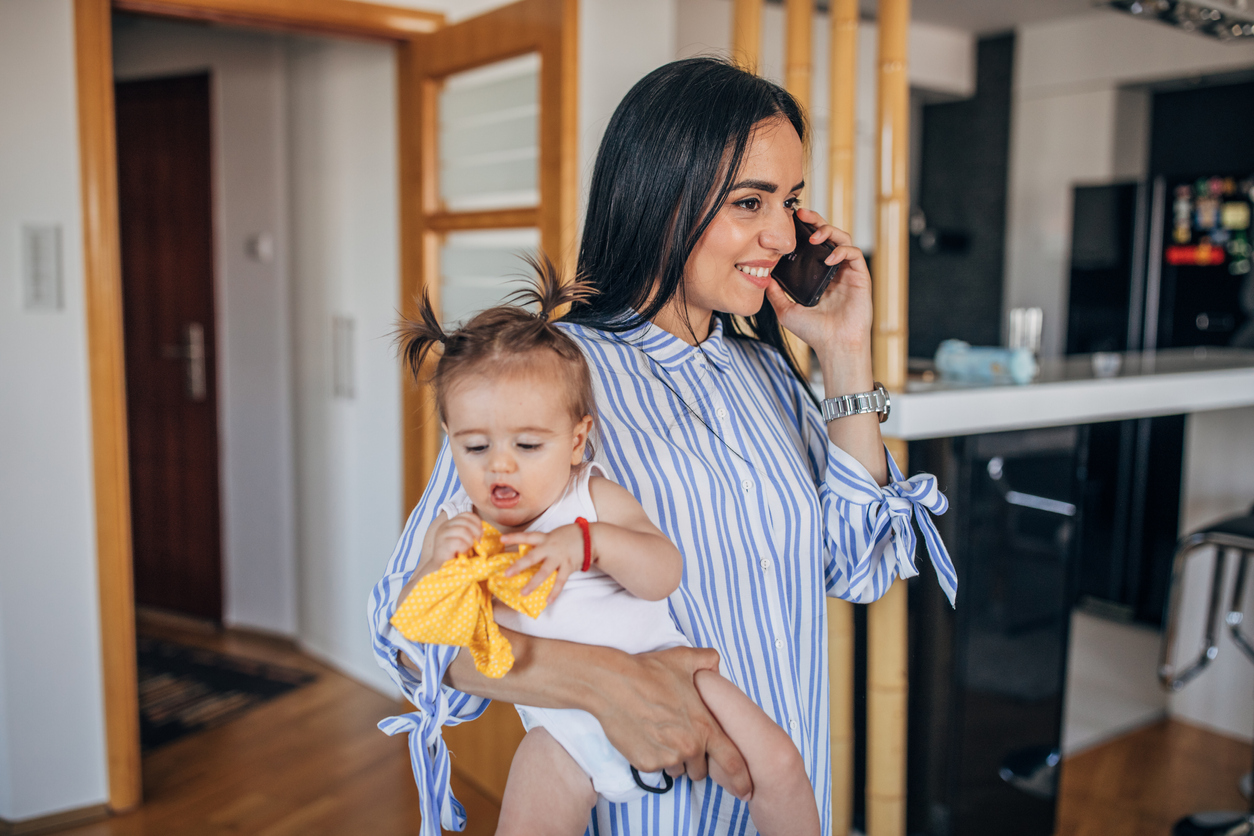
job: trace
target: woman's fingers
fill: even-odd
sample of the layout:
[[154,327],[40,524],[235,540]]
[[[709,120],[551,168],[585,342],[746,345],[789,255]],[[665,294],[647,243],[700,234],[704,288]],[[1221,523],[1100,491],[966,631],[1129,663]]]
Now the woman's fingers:
[[766,295],[768,300],[780,318],[786,317],[791,310],[799,304],[790,298],[776,279],[772,281],[766,288]]
[[707,773],[706,752],[716,755],[728,778],[728,790],[739,797],[747,797],[753,788],[745,764],[701,699],[693,679],[698,669],[717,669],[718,657],[715,651],[687,648],[672,649],[629,656],[612,687],[603,692],[606,703],[597,715],[612,744],[641,772],[664,770],[673,775],[686,773],[695,780],[703,780]]
[[860,249],[851,245],[842,245],[836,247],[828,256],[825,260],[825,263],[830,266],[843,262],[855,263],[864,257]]
[[[716,724],[715,733],[711,735],[706,744],[706,758],[715,763],[722,769],[732,786],[726,788],[743,801],[752,796],[753,785],[743,756],[721,727]],[[703,767],[707,766],[703,760]]]
[[826,223],[822,217],[815,211],[804,208],[798,208],[797,212],[801,220],[816,227],[816,231],[810,238],[811,243],[819,243],[826,240],[831,241],[839,245],[848,245],[852,243],[852,237],[848,232]]

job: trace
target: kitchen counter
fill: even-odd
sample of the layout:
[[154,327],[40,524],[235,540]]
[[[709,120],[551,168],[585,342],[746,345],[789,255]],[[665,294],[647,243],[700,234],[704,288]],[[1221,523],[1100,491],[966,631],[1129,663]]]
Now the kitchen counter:
[[[1081,355],[1042,361],[1040,373],[1030,385],[987,385],[954,383],[940,379],[932,382],[910,381],[906,393],[891,392],[892,407],[889,419],[882,426],[883,436],[909,440],[1208,411],[1254,405],[1254,350],[1223,348],[1182,348],[1143,353],[1133,352],[1105,356]],[[1104,377],[1094,373],[1095,366],[1119,356],[1117,371]]]

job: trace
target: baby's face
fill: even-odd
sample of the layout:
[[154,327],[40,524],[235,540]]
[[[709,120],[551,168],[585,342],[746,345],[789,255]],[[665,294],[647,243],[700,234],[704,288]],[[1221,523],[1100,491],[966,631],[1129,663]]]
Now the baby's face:
[[562,382],[526,374],[492,377],[475,376],[449,388],[444,398],[445,428],[458,475],[479,516],[503,532],[525,528],[560,497],[570,477],[572,467],[581,463],[592,418],[573,421]]

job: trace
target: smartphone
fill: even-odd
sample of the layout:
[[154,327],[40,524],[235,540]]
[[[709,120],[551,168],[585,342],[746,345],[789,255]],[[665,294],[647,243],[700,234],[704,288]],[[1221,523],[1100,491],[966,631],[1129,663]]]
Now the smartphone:
[[828,266],[824,262],[836,246],[827,240],[818,244],[810,244],[809,239],[817,229],[793,214],[796,235],[797,249],[781,258],[772,271],[772,275],[795,301],[807,307],[812,307],[818,304],[825,290],[841,265]]

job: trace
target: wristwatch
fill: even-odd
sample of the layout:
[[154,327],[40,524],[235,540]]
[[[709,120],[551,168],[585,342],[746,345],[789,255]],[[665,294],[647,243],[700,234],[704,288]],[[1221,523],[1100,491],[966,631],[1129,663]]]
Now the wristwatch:
[[875,389],[869,392],[844,395],[825,399],[820,403],[824,422],[830,422],[836,419],[865,413],[878,412],[880,424],[884,422],[890,413],[891,403],[888,392],[880,382],[875,382]]

